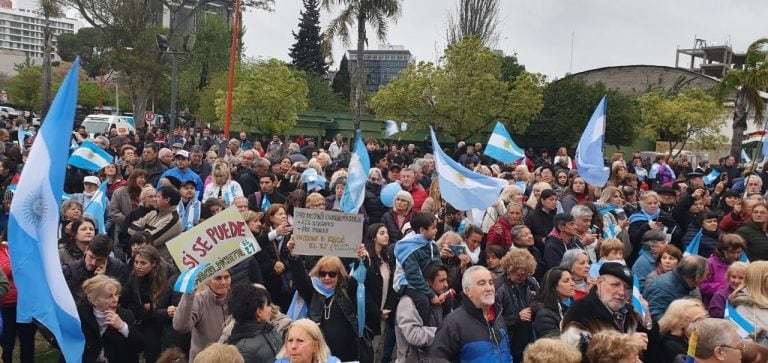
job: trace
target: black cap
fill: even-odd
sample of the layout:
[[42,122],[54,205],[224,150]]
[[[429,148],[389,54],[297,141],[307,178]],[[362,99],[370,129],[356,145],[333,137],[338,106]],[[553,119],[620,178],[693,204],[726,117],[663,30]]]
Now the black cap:
[[614,262],[604,262],[599,271],[599,275],[611,275],[622,280],[627,283],[630,287],[633,286],[633,275],[630,269],[626,266],[620,263]]
[[671,187],[665,186],[659,186],[661,187],[657,187],[654,191],[659,194],[676,195],[676,194],[675,190]]
[[172,186],[173,185],[176,189],[180,189],[181,187],[181,180],[176,177],[172,176],[165,176],[164,178],[168,180]]
[[391,164],[388,169],[388,170],[393,171],[391,170],[397,169],[398,171],[403,169],[402,168],[400,165],[396,164]]
[[686,176],[687,180],[691,180],[698,177],[704,177],[704,174],[695,171],[693,172],[687,173]]

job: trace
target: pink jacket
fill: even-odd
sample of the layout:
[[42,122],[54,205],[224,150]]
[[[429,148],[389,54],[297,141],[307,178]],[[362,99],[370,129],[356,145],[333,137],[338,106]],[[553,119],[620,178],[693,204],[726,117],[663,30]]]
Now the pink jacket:
[[713,295],[719,290],[727,288],[728,284],[726,273],[731,263],[717,257],[714,252],[708,259],[709,273],[708,277],[705,279],[699,287],[700,289],[704,306],[708,306]]

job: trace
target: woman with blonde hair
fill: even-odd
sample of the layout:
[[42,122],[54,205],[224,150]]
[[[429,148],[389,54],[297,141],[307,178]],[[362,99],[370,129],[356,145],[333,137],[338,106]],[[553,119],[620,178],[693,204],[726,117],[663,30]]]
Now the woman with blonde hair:
[[661,358],[661,362],[665,363],[674,361],[677,356],[686,352],[688,345],[688,338],[687,329],[691,324],[708,317],[707,311],[701,301],[693,299],[678,299],[671,303],[662,317],[659,321],[659,333],[661,336],[660,348]]
[[413,213],[414,199],[408,191],[401,190],[396,194],[393,206],[390,210],[383,214],[382,218],[382,222],[387,228],[389,235],[391,241],[396,242],[404,237],[402,231],[405,224],[410,222]]
[[422,212],[426,212],[435,215],[439,213],[440,209],[444,207],[440,193],[438,177],[434,176],[430,184],[428,191],[428,196],[422,205],[421,210]]
[[602,235],[611,238],[616,238],[624,243],[624,256],[629,256],[632,252],[632,246],[629,239],[629,235],[628,231],[629,221],[628,217],[624,209],[624,195],[618,187],[608,186],[602,189],[600,198],[596,206],[603,220],[603,226]]
[[661,200],[659,196],[656,192],[645,192],[641,198],[640,203],[640,210],[629,217],[629,235],[633,250],[631,255],[625,257],[628,266],[632,266],[640,254],[642,238],[645,233],[651,230],[664,231],[665,234],[673,234],[678,233],[679,228],[671,215],[660,208],[661,204]]
[[277,354],[275,363],[337,363],[341,361],[332,355],[321,330],[317,324],[311,320],[307,319],[300,319],[292,323],[288,330],[283,348]]
[[[539,199],[542,191],[548,189],[552,189],[551,184],[544,182],[536,182],[533,186],[525,204],[529,211],[535,209]],[[559,200],[558,203],[559,205]]]
[[746,274],[743,283],[731,295],[729,299],[732,305],[740,315],[746,319],[753,327],[760,328],[768,327],[768,261],[756,261],[750,263],[746,269]]
[[574,347],[566,343],[559,339],[553,338],[541,338],[530,344],[525,349],[523,357],[523,363],[549,363],[553,362],[566,363],[582,363],[582,354]]
[[225,203],[225,208],[230,206],[233,202],[234,198],[244,196],[242,188],[238,182],[231,179],[230,169],[226,163],[222,161],[215,164],[212,171],[213,182],[205,186],[202,200],[207,200],[211,198],[216,198],[221,200]]
[[594,363],[641,363],[639,356],[640,352],[640,348],[634,341],[629,334],[623,334],[613,330],[604,330],[592,335],[585,354],[589,362]]
[[213,343],[200,352],[192,361],[194,363],[244,363],[245,361],[243,357],[233,345],[218,343]]
[[494,225],[499,222],[500,218],[506,216],[508,206],[512,203],[518,203],[522,209],[522,196],[523,190],[521,190],[519,186],[512,184],[505,187],[500,194],[498,199],[491,207],[487,208],[483,217],[481,228],[484,233],[488,233]]

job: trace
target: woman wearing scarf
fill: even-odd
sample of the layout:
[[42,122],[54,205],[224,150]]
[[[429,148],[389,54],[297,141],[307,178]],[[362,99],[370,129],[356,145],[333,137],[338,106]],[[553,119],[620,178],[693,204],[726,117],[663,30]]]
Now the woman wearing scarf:
[[285,205],[281,204],[271,204],[264,217],[262,232],[256,237],[261,249],[255,256],[260,266],[265,285],[274,303],[281,307],[281,311],[287,311],[295,290],[291,271],[287,271],[287,259],[289,255],[288,244],[293,231]]
[[678,227],[670,214],[660,209],[660,198],[656,192],[646,192],[642,197],[640,201],[640,210],[629,217],[629,231],[630,239],[633,249],[632,253],[626,260],[628,266],[632,266],[637,259],[641,249],[642,235],[649,230],[661,230],[668,235],[672,235]]
[[[337,357],[342,361],[358,361],[362,363],[373,363],[373,348],[371,342],[370,326],[378,324],[379,308],[371,298],[365,298],[365,323],[364,332],[360,333],[358,317],[358,284],[356,279],[349,276],[340,259],[335,256],[323,256],[308,274],[301,258],[292,257],[290,259],[290,267],[293,274],[296,287],[300,297],[307,306],[307,318],[317,323],[326,339],[332,355]],[[288,244],[291,252],[296,245],[291,240]],[[363,254],[363,247],[357,254]]]
[[624,256],[629,256],[632,252],[632,246],[629,239],[628,229],[629,221],[624,209],[624,201],[623,194],[619,188],[610,186],[606,186],[602,192],[597,207],[603,221],[603,228],[602,235],[603,239],[617,238],[624,243]]
[[224,325],[229,313],[228,305],[231,288],[231,278],[229,270],[222,270],[205,284],[200,287],[197,292],[190,294],[183,294],[177,308],[173,310],[173,329],[180,333],[191,333],[191,345],[189,355],[189,361],[193,361],[196,355],[211,343],[217,342],[222,334]]

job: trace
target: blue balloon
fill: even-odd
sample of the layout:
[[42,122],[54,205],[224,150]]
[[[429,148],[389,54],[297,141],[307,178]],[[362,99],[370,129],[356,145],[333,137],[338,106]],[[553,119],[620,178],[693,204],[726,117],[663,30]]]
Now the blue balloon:
[[398,182],[394,182],[384,186],[381,191],[380,195],[381,203],[387,207],[392,207],[397,193],[402,190],[401,186]]

